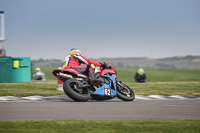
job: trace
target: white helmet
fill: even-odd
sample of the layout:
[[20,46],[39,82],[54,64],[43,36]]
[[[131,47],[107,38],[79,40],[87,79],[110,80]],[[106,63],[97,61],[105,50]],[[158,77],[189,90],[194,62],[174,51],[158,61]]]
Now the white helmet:
[[36,72],[42,71],[39,69],[41,68],[38,68],[34,69],[36,70]]
[[144,72],[144,69],[140,68],[140,69],[137,70],[143,72]]

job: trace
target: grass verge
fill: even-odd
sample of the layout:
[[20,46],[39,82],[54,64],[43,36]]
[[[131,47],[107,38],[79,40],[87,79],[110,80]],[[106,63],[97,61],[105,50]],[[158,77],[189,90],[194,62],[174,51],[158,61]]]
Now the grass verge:
[[166,96],[175,95],[200,95],[200,82],[151,82],[147,83],[126,83],[128,86],[132,88],[137,95],[162,95]]
[[175,133],[179,132],[188,133],[192,133],[199,132],[200,130],[200,120],[25,120],[21,121],[0,121],[0,132],[27,132],[32,133],[45,132],[52,133],[71,132],[92,133],[119,133],[138,132],[159,133],[166,133],[164,132],[171,133]]
[[57,84],[53,83],[54,84],[50,83],[10,83],[6,84],[0,84],[0,96],[14,96],[18,97],[31,96],[37,95],[44,96],[48,96],[61,95],[65,95],[65,93],[60,91],[58,91],[56,90],[57,86]]
[[[147,83],[124,83],[126,84],[131,88],[133,89],[136,95],[162,95],[166,96],[173,95],[200,95],[200,82],[149,82]],[[35,95],[46,96],[65,95],[65,93],[60,91],[57,91],[57,84],[55,83],[11,83],[7,84],[0,84],[0,96],[18,96],[16,97],[31,96]]]

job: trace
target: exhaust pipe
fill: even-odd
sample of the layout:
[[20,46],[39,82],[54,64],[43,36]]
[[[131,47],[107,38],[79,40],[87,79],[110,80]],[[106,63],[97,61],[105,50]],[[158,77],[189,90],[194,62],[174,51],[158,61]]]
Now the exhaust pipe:
[[73,77],[70,75],[66,74],[59,72],[61,73],[57,73],[57,77],[58,76],[62,78],[72,79]]

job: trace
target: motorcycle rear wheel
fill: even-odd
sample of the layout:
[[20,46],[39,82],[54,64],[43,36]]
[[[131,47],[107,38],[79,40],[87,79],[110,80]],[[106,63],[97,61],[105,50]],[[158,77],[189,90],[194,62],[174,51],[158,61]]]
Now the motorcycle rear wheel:
[[63,85],[63,89],[67,96],[68,96],[75,101],[87,101],[89,100],[91,96],[90,92],[88,88],[79,88],[78,81],[75,79],[68,79],[70,80],[66,80]]
[[117,85],[117,97],[122,100],[127,101],[133,101],[135,98],[135,94],[132,89],[123,83],[120,82],[120,81],[116,81],[118,82]]

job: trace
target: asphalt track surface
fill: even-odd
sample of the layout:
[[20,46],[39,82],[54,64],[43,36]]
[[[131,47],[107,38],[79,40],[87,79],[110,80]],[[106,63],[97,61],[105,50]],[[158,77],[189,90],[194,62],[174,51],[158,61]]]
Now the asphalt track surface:
[[34,101],[22,102],[18,101],[18,102],[13,101],[9,102],[0,102],[0,121],[24,120],[38,120],[45,119],[52,120],[57,119],[55,120],[62,119],[200,119],[200,101],[195,99],[191,100],[140,100],[136,100],[132,102],[126,102],[116,99],[105,101],[99,101],[79,102],[75,102],[71,100],[65,101]]

